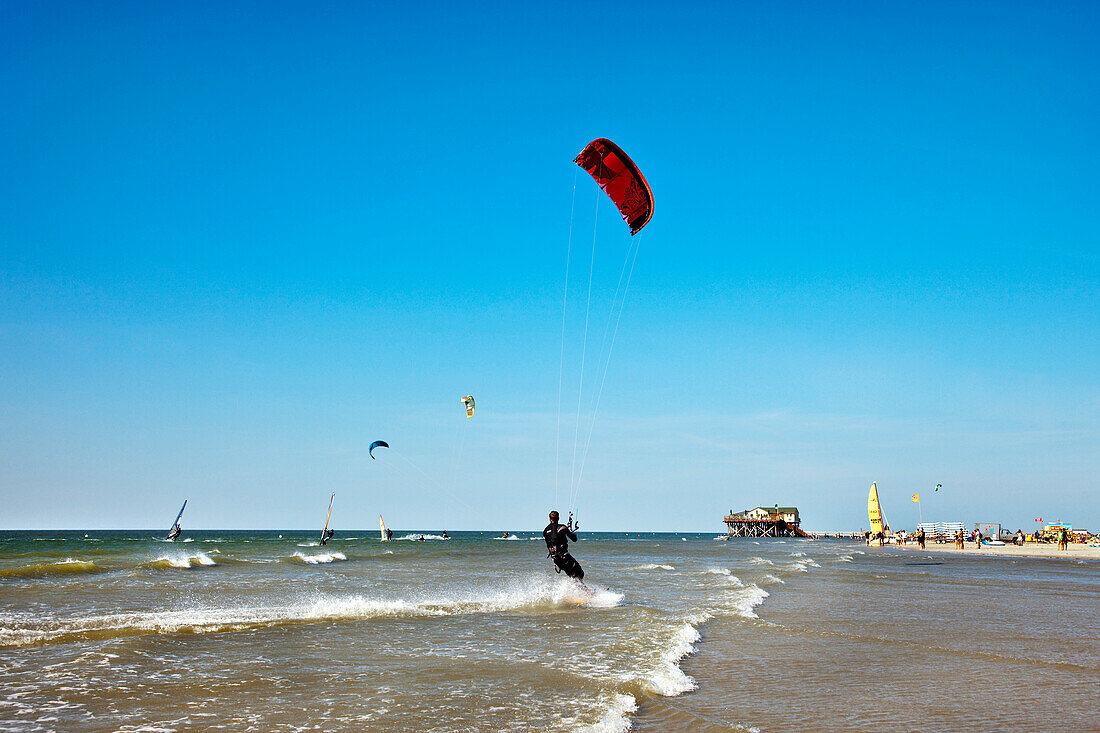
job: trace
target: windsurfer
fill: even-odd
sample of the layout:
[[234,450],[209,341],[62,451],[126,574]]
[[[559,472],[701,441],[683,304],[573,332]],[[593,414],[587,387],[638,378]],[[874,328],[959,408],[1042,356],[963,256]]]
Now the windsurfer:
[[329,540],[334,534],[334,529],[328,529],[324,531],[324,532],[320,541],[320,546],[325,546]]
[[556,567],[556,572],[563,572],[568,576],[579,581],[584,578],[584,571],[576,559],[568,551],[568,540],[578,541],[572,526],[559,524],[559,515],[557,511],[550,511],[549,516],[550,524],[542,531],[548,552],[548,557],[552,559]]

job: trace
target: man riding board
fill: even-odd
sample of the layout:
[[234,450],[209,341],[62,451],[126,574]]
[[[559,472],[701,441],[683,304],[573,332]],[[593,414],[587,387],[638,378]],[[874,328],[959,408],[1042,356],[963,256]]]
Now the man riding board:
[[563,572],[569,577],[579,581],[583,579],[584,572],[577,560],[569,553],[568,546],[569,539],[576,542],[577,536],[574,531],[572,519],[567,526],[559,523],[559,513],[552,510],[549,514],[550,522],[543,531],[549,557],[553,560],[557,572]]

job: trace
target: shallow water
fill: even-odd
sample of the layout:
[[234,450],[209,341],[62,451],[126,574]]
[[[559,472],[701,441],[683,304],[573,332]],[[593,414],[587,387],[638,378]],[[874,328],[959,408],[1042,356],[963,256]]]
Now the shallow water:
[[0,730],[340,730],[376,725],[392,730],[639,730],[865,730],[883,725],[928,729],[1051,720],[1089,730],[1100,707],[1100,563],[936,556],[835,541],[784,540],[716,542],[710,534],[583,534],[577,552],[598,595],[582,606],[572,583],[553,573],[536,533],[518,533],[519,541],[497,541],[492,533],[456,533],[453,541],[415,541],[420,532],[399,532],[389,544],[364,531],[347,531],[320,548],[314,532],[188,532],[174,544],[154,542],[150,532],[44,532],[0,533]]

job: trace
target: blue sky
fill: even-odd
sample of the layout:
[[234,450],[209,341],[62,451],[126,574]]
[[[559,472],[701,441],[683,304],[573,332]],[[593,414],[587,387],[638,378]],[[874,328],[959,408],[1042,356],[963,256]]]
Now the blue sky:
[[[539,529],[550,506],[567,507],[579,392],[584,442],[610,304],[630,238],[615,212],[570,160],[594,137],[611,137],[634,158],[655,191],[655,217],[644,231],[577,495],[585,528],[719,530],[726,509],[796,503],[811,529],[863,528],[867,488],[875,480],[892,523],[915,525],[918,490],[926,520],[991,521],[1028,528],[1037,516],[1100,529],[1100,241],[1096,7],[1093,3],[268,4],[6,3],[0,14],[0,431],[0,528],[166,526],[186,496],[190,528],[309,527],[322,522],[329,491],[336,490],[336,527],[372,527],[380,511],[394,527]],[[570,253],[559,458],[555,443],[566,251]],[[580,373],[589,259],[596,241],[586,369]],[[378,437],[394,446],[372,463],[364,449]],[[476,395],[478,415],[467,422],[458,398]]]

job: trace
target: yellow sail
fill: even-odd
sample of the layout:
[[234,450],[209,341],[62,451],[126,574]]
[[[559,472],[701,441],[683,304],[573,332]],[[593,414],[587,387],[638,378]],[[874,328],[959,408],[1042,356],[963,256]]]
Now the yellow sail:
[[868,513],[872,536],[880,532],[889,533],[889,526],[881,510],[876,483],[873,482],[869,492],[868,503]]
[[381,514],[379,518],[380,523],[381,541],[387,541],[386,531],[386,527],[383,520]]

